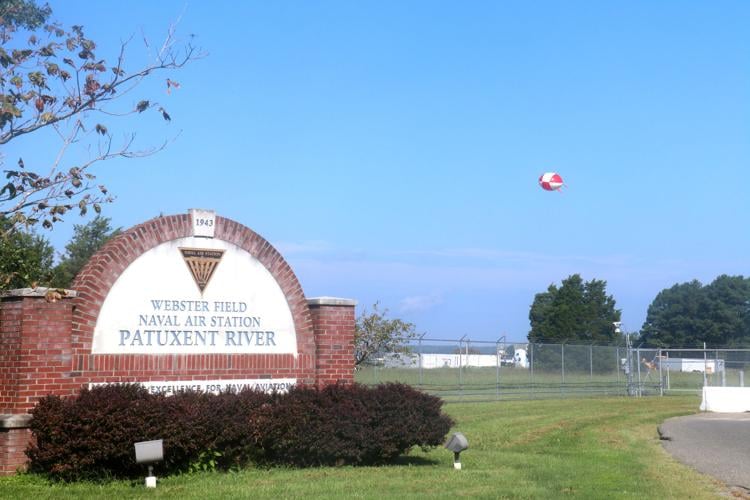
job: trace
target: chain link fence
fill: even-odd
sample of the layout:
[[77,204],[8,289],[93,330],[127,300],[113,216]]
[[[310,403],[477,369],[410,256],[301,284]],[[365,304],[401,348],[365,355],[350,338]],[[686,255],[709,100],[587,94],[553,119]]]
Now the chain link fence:
[[658,370],[662,378],[663,387],[666,392],[692,392],[706,387],[745,387],[746,383],[750,386],[750,380],[746,380],[746,375],[750,375],[750,349],[705,349],[661,349],[650,363],[654,370]]
[[358,382],[368,384],[399,382],[410,384],[449,401],[474,401],[599,396],[606,395],[648,396],[688,391],[698,393],[704,385],[744,386],[746,369],[750,368],[750,349],[647,349],[625,346],[568,344],[512,343],[503,341],[474,341],[464,337],[456,340],[422,339],[412,345],[410,354],[388,354],[374,359],[368,364],[359,367],[355,376]]

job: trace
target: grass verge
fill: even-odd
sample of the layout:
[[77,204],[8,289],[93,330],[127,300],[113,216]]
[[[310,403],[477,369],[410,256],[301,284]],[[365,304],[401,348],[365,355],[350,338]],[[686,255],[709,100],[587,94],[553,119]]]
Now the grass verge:
[[58,499],[69,498],[176,498],[183,500],[198,498],[422,498],[427,497],[446,498],[460,496],[483,498],[550,498],[564,496],[575,498],[715,498],[722,490],[722,485],[674,461],[659,445],[656,426],[666,418],[695,412],[698,406],[697,397],[602,398],[455,404],[447,405],[446,410],[457,422],[455,430],[464,432],[471,448],[462,454],[463,471],[452,470],[452,454],[442,448],[424,452],[417,450],[397,464],[382,467],[291,469],[251,469],[233,473],[207,473],[161,478],[156,490],[146,490],[140,482],[54,484],[29,474],[0,479],[0,498]]

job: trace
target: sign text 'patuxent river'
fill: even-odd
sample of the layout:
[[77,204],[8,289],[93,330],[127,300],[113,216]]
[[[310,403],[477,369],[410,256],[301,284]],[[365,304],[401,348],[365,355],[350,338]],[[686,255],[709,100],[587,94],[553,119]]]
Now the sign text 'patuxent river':
[[276,331],[263,329],[262,316],[248,314],[248,304],[242,301],[214,301],[196,300],[150,299],[151,311],[138,315],[137,329],[119,329],[119,346],[216,346],[218,341],[226,346],[276,346]]

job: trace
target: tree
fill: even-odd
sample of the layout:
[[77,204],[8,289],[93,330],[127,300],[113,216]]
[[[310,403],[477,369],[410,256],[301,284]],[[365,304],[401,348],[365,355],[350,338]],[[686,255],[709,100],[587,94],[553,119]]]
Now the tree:
[[357,318],[355,330],[355,365],[359,365],[368,361],[374,355],[381,353],[406,353],[410,351],[409,346],[405,344],[416,337],[415,326],[411,323],[405,322],[399,319],[387,319],[388,309],[379,311],[377,301],[372,308],[372,312],[363,311],[361,315]]
[[590,343],[611,343],[620,340],[613,323],[620,320],[621,311],[615,308],[615,299],[606,293],[606,281],[595,279],[584,283],[579,274],[573,274],[563,281],[559,288],[552,283],[546,291],[535,295],[529,314],[531,329],[528,335],[529,342],[544,343],[561,343],[575,341]]
[[35,5],[34,1],[24,0],[0,0],[0,25],[8,25],[25,28],[30,30],[38,28],[45,23],[51,14],[51,9],[48,4],[41,7]]
[[721,275],[708,285],[704,286],[697,280],[672,286],[659,292],[648,308],[646,320],[641,330],[639,342],[655,347],[702,347],[703,341],[712,346],[722,346],[733,347],[750,343],[750,277]]
[[110,239],[119,233],[120,229],[113,230],[110,225],[110,219],[98,215],[85,225],[74,225],[74,234],[71,240],[65,247],[66,251],[62,258],[53,271],[52,287],[69,288],[77,274],[95,252]]
[[[46,238],[36,234],[19,231],[15,231],[4,238],[0,238],[0,289],[13,289],[33,286],[37,283],[44,283],[48,281],[52,272],[54,249]],[[0,227],[8,222],[0,221]]]
[[[48,6],[38,7],[33,0],[0,0],[0,146],[29,134],[48,130],[59,138],[60,146],[49,165],[26,165],[22,157],[16,161],[17,167],[5,170],[7,184],[0,186],[0,216],[8,221],[4,235],[20,227],[42,226],[49,229],[67,213],[74,210],[83,215],[91,207],[99,214],[102,203],[113,201],[105,187],[96,183],[90,168],[97,163],[119,157],[128,158],[149,155],[161,149],[164,145],[144,150],[134,150],[134,134],[128,134],[121,144],[115,145],[109,122],[126,115],[137,115],[153,109],[167,122],[172,119],[162,105],[149,99],[127,102],[123,99],[144,80],[155,72],[179,69],[202,55],[191,45],[177,46],[173,27],[170,28],[165,41],[150,63],[136,70],[125,69],[125,55],[128,42],[121,44],[118,54],[112,64],[97,55],[97,44],[86,36],[81,25],[66,29],[55,23],[46,23],[51,12]],[[85,154],[74,163],[67,163],[66,156],[76,146]],[[168,77],[165,85],[168,93],[180,85]],[[0,165],[6,163],[0,155]]]

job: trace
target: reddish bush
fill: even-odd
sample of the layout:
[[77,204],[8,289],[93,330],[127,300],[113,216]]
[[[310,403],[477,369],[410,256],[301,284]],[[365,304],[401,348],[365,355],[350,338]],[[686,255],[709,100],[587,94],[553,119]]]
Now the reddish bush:
[[302,387],[294,388],[287,394],[277,396],[274,402],[259,409],[252,421],[252,426],[267,460],[301,466],[344,464],[376,464],[386,462],[409,451],[413,446],[429,447],[441,444],[453,423],[449,417],[441,413],[442,400],[402,384],[386,384],[371,388],[359,385],[331,386],[321,389]]
[[185,471],[207,453],[214,457],[218,468],[241,466],[254,462],[277,463],[301,466],[332,464],[374,464],[388,461],[416,446],[427,447],[441,444],[453,421],[441,412],[442,401],[404,385],[389,384],[370,388],[362,386],[330,386],[322,389],[298,387],[285,394],[267,394],[249,391],[216,395],[188,392],[169,397],[151,395],[144,389],[136,385],[106,386],[82,390],[79,396],[67,399],[51,396],[41,400],[32,412],[31,428],[37,440],[27,451],[30,461],[30,470],[65,480],[86,478],[135,477],[143,475],[144,467],[135,463],[133,443],[163,438],[165,461],[157,466],[161,474]]
[[31,429],[36,439],[26,452],[30,460],[30,471],[43,472],[62,479],[95,478],[109,475],[118,476],[131,476],[143,470],[135,465],[133,442],[156,439],[161,430],[165,407],[160,403],[163,398],[150,395],[144,388],[132,385],[122,385],[83,389],[78,397],[67,399],[51,396],[42,399],[32,411]]

